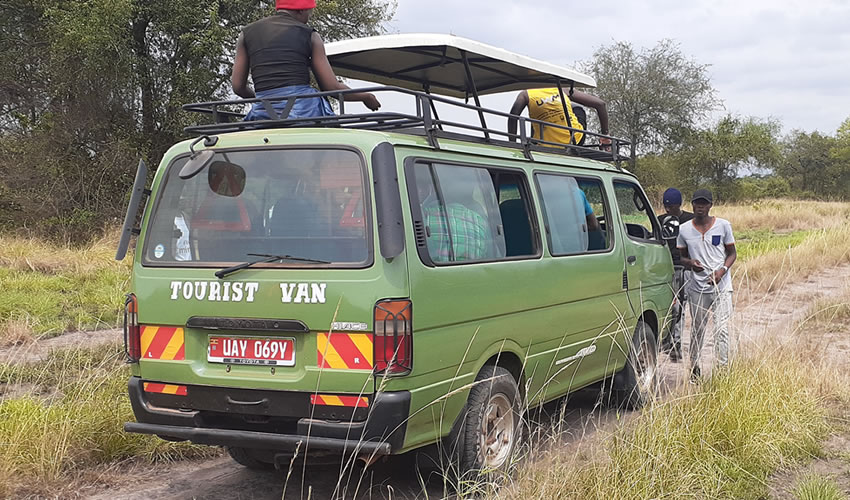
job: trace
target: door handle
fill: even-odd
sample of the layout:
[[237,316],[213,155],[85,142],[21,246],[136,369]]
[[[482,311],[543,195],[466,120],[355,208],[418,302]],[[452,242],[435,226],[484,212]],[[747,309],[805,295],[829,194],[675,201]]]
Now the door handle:
[[627,257],[627,261],[629,264],[633,264],[637,261],[636,256],[632,255]]

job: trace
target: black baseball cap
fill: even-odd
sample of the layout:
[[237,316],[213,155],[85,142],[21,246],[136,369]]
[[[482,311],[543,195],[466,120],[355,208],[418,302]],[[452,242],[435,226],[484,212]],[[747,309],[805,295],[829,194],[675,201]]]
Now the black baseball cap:
[[692,202],[702,199],[709,202],[709,203],[713,203],[713,197],[711,191],[704,189],[699,189],[694,192],[692,198]]

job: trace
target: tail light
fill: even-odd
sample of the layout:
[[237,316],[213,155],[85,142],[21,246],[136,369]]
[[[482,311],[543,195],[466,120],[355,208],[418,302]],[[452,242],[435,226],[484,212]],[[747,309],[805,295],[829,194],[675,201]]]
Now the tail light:
[[403,375],[411,372],[413,359],[412,340],[412,302],[408,300],[385,300],[376,303],[374,313],[374,369],[376,374],[391,375]]
[[141,333],[138,318],[138,307],[137,300],[134,294],[128,294],[124,306],[124,347],[128,362],[134,363],[139,361],[141,357]]

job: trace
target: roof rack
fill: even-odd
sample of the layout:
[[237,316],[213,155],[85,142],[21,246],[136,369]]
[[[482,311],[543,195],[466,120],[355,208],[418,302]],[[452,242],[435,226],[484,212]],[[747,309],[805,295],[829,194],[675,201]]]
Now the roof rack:
[[[289,128],[341,128],[361,130],[392,131],[426,136],[431,147],[440,148],[440,138],[489,143],[508,147],[521,148],[526,158],[533,159],[532,152],[560,153],[598,160],[618,163],[628,158],[619,154],[620,148],[629,144],[626,140],[589,131],[554,124],[462,102],[432,94],[393,86],[378,86],[374,87],[303,94],[285,97],[203,102],[184,105],[183,110],[209,115],[212,122],[185,127],[186,132],[203,135],[249,130]],[[413,101],[413,113],[391,111],[387,112],[347,113],[345,95],[360,92],[401,94]],[[339,104],[338,115],[319,117],[288,117],[297,99],[334,98]],[[529,136],[527,124],[534,124],[542,133],[547,127],[585,133],[585,145],[556,143]],[[476,112],[481,124],[464,123],[441,119],[437,112],[436,103]],[[518,132],[514,138],[506,131],[487,126],[486,116],[517,119],[519,126]],[[245,121],[244,107],[258,102],[272,119],[265,120]],[[603,150],[599,142],[600,138],[611,139],[610,151]],[[275,111],[275,103],[285,103],[282,112]],[[457,128],[461,133],[448,132],[445,128]],[[473,134],[478,132],[482,137]]]

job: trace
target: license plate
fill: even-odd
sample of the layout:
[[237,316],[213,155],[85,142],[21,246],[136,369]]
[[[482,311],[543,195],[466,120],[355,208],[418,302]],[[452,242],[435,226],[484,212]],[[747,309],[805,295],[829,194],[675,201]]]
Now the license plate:
[[281,366],[295,366],[295,338],[274,338],[216,337],[209,337],[208,356],[208,361],[218,363]]

